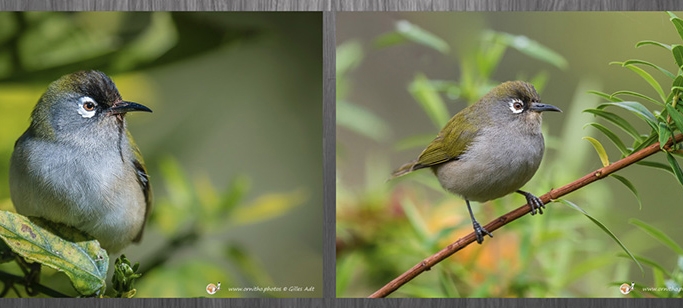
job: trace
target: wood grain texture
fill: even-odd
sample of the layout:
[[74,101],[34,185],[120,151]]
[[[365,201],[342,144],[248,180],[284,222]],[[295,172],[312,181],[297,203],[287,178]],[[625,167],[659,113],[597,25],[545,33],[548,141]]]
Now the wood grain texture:
[[336,222],[336,183],[335,179],[336,171],[336,110],[335,106],[336,90],[336,73],[335,69],[336,63],[335,14],[331,12],[323,12],[323,19],[323,125],[323,196],[324,204],[323,257],[323,296],[327,298],[334,298],[336,286],[336,234],[335,230]]
[[115,10],[124,11],[317,11],[330,10],[332,0],[222,0],[119,0],[115,1],[111,0],[33,0],[29,1],[23,0],[1,0],[0,5],[0,10],[10,10],[14,11],[35,10],[76,11],[100,10],[105,11]]

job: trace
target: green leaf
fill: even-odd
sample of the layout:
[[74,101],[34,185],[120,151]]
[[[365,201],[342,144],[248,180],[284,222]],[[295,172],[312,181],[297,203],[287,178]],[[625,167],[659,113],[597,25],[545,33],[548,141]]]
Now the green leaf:
[[637,102],[623,101],[625,102],[614,102],[604,103],[598,106],[597,109],[603,109],[608,106],[616,106],[630,111],[639,117],[647,122],[652,128],[656,130],[658,129],[656,117],[646,108],[641,104]]
[[670,45],[665,44],[655,41],[648,40],[644,40],[639,42],[636,44],[636,47],[641,47],[647,45],[652,45],[657,46],[670,50],[672,49]]
[[[659,264],[653,260],[650,259],[645,257],[640,256],[636,256],[636,257],[641,263],[656,269],[666,274],[668,274],[668,272]],[[619,253],[619,256],[624,257],[628,257],[628,255]]]
[[662,163],[649,161],[642,160],[637,162],[636,163],[636,164],[666,171],[669,173],[673,174],[673,172],[670,166]]
[[615,102],[620,102],[624,100],[614,97],[614,95],[608,94],[600,91],[590,90],[591,91],[587,91],[587,92],[598,96],[610,101]]
[[683,90],[683,76],[679,75],[674,80],[672,84],[671,90],[667,99],[666,103],[669,104],[674,104],[673,100],[679,96]]
[[659,138],[660,148],[663,149],[665,145],[671,137],[672,133],[669,127],[666,123],[662,122],[658,122],[659,129],[658,134]]
[[634,65],[628,65],[623,62],[613,62],[609,64],[618,64],[631,70],[637,74],[647,82],[658,94],[663,101],[665,101],[666,97],[662,88],[656,80],[649,73],[642,69]]
[[595,224],[599,227],[615,241],[622,249],[638,266],[643,273],[644,270],[641,264],[636,258],[624,245],[606,226],[596,219],[594,218],[581,208],[577,205],[567,200],[562,199],[558,199],[554,201],[558,201],[580,212],[588,218]]
[[261,286],[272,286],[274,283],[272,278],[268,272],[264,267],[264,264],[260,264],[258,257],[249,252],[250,251],[241,245],[234,245],[234,244],[227,247],[225,252],[227,259],[234,263],[239,269],[253,284]]
[[681,39],[683,39],[683,20],[682,20],[672,13],[670,12],[668,12],[671,18],[670,19],[670,20],[674,25]]
[[352,279],[356,269],[362,266],[362,255],[358,253],[351,253],[342,258],[337,259],[335,286],[336,286],[336,294],[341,295],[346,293],[353,280]]
[[409,42],[407,38],[399,33],[393,31],[388,33],[383,34],[377,37],[374,42],[374,46],[377,48],[385,48],[401,44],[404,44]]
[[446,55],[450,50],[449,45],[443,40],[437,36],[406,20],[401,20],[395,23],[396,32],[404,38],[415,43],[429,47],[438,51]]
[[626,178],[616,174],[610,174],[610,176],[618,180],[623,184],[633,193],[637,200],[639,205],[639,209],[642,210],[642,203],[638,193],[634,185],[627,179]]
[[508,34],[509,33],[498,32],[498,33],[505,44],[533,58],[550,64],[564,70],[568,67],[568,63],[566,59],[559,54],[545,46],[525,36]]
[[636,152],[642,150],[642,149],[655,143],[658,139],[658,135],[653,133],[654,134],[649,135],[646,139],[641,142],[642,141],[636,141],[635,144],[634,148],[632,152]]
[[676,160],[671,153],[667,152],[667,159],[675,176],[681,185],[683,185],[683,171],[682,171],[680,166]]
[[429,229],[414,203],[408,198],[404,198],[400,203],[400,204],[408,219],[409,222],[419,239],[424,242],[429,240]]
[[343,127],[363,136],[379,142],[384,141],[391,135],[391,130],[389,124],[370,110],[365,107],[342,100],[337,100],[336,105],[336,121],[338,127]]
[[[483,45],[479,49],[480,51],[475,54],[475,62],[480,76],[484,79],[490,78],[491,73],[497,68],[508,47],[502,34],[495,31],[483,31],[481,40]],[[469,77],[470,77],[476,73],[466,71],[469,62],[467,59],[463,59],[463,69],[461,73],[463,77]],[[464,81],[467,79],[464,78],[460,81]]]
[[587,109],[582,112],[590,113],[603,118],[614,124],[618,127],[622,129],[636,140],[641,141],[644,139],[632,125],[621,117],[613,113],[598,109]]
[[53,223],[43,219],[35,217],[29,218],[9,211],[0,211],[0,238],[17,254],[33,262],[37,262],[54,269],[65,273],[78,293],[82,295],[93,295],[104,288],[109,259],[107,252],[99,246],[99,242],[91,237],[71,227],[61,224]]
[[683,114],[678,110],[672,106],[666,103],[665,107],[667,111],[674,123],[676,127],[679,131],[683,132]]
[[210,214],[222,219],[227,215],[231,213],[243,199],[249,190],[251,186],[251,182],[249,178],[245,176],[238,176],[231,181],[226,191],[222,194],[218,208],[218,213],[210,213]]
[[337,46],[335,55],[336,61],[336,75],[338,76],[343,75],[357,67],[360,63],[363,57],[363,50],[361,44],[357,41],[347,41]]
[[439,94],[424,74],[417,74],[409,87],[409,90],[414,99],[418,102],[437,128],[438,129],[442,128],[448,121],[450,119],[449,112],[444,102]]
[[604,148],[601,143],[597,140],[591,137],[584,137],[581,139],[587,140],[592,144],[596,151],[602,163],[603,167],[605,167],[609,165],[609,161],[608,156]]
[[683,66],[683,45],[673,45],[672,48],[672,53],[677,64],[679,68]]
[[625,145],[616,134],[615,134],[610,130],[604,126],[598,123],[590,123],[586,125],[591,125],[599,130],[604,134],[611,140],[624,156],[628,155],[630,152]]
[[[676,77],[674,74],[667,70],[659,66],[647,61],[639,60],[635,59],[631,59],[631,60],[624,61],[625,66],[626,65],[635,64],[639,64],[649,66],[654,68],[658,70],[668,77],[672,79]],[[681,45],[676,45],[679,46]]]
[[679,245],[665,233],[657,228],[637,219],[633,218],[629,219],[629,223],[637,227],[657,240],[661,243],[668,247],[678,255],[683,255],[683,248]]
[[[613,93],[612,96],[623,95],[629,95],[641,98],[659,105],[662,105],[662,103],[648,96],[632,91],[628,91],[624,90],[625,91],[618,91]],[[622,101],[624,100],[619,100]]]
[[236,223],[241,224],[249,224],[266,220],[283,215],[294,208],[302,204],[308,200],[308,195],[304,190],[300,189],[287,193],[270,193],[262,195],[248,205],[238,207],[234,211],[230,219]]
[[445,270],[440,270],[438,274],[441,288],[443,291],[443,297],[448,298],[457,298],[461,297],[458,291],[456,286],[451,277],[449,272]]

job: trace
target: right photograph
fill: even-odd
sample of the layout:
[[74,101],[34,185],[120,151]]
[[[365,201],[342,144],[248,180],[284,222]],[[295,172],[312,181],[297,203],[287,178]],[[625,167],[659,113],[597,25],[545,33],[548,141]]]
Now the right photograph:
[[680,224],[683,206],[683,12],[338,12],[336,22],[336,297],[462,298],[683,298],[683,234]]

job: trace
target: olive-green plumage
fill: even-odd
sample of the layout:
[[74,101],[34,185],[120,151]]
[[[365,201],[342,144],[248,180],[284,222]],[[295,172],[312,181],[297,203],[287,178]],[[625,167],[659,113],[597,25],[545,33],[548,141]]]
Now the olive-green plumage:
[[[532,215],[543,206],[539,199],[528,193],[518,190],[529,181],[540,165],[544,150],[544,143],[541,131],[541,111],[560,111],[556,106],[541,104],[539,95],[531,84],[520,81],[510,81],[495,87],[477,102],[467,107],[452,117],[438,135],[422,152],[417,159],[402,166],[392,173],[392,179],[422,168],[431,168],[445,189],[464,198],[469,206],[469,200],[483,202],[501,197],[514,192],[524,194],[532,208]],[[479,242],[483,241],[483,233],[489,234],[472,217]]]

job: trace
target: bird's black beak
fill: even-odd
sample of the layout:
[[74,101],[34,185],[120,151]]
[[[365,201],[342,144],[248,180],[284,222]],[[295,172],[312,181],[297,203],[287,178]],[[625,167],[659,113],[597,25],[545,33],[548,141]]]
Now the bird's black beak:
[[545,111],[550,111],[563,112],[557,107],[552,105],[539,103],[532,103],[530,109],[531,111],[540,112],[538,113]]
[[109,109],[110,114],[113,115],[124,114],[128,112],[135,111],[139,111],[152,112],[152,110],[145,106],[134,102],[120,101],[113,104]]

